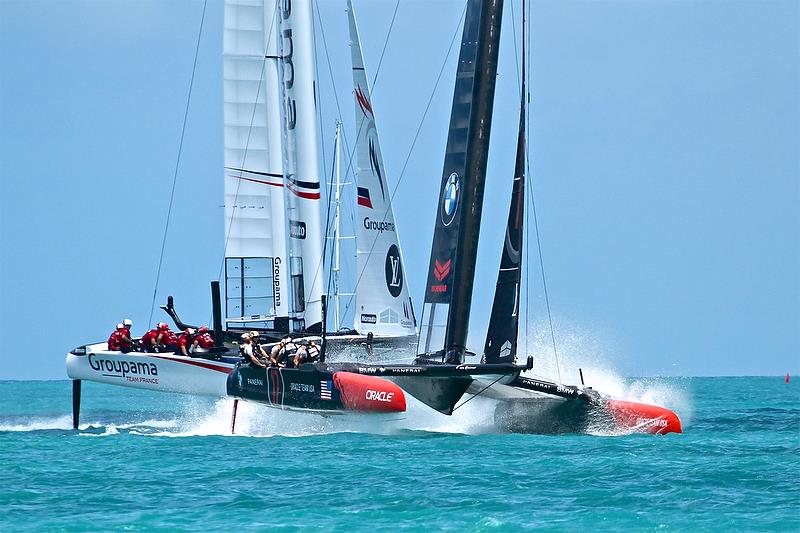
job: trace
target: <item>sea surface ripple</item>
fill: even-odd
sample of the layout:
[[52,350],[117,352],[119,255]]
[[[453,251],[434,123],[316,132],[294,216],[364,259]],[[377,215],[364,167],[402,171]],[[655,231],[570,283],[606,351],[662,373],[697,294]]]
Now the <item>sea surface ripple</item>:
[[481,405],[459,421],[413,412],[402,422],[355,421],[265,410],[259,406],[243,405],[235,436],[229,435],[230,401],[202,399],[85,383],[81,428],[71,430],[71,382],[0,382],[0,531],[191,530],[309,530],[342,531],[384,530],[511,531],[531,529],[561,531],[565,529],[707,531],[800,531],[800,378],[786,385],[781,377],[664,379],[659,382],[691,399],[691,413],[685,411],[683,435],[555,436],[494,434],[480,431]]

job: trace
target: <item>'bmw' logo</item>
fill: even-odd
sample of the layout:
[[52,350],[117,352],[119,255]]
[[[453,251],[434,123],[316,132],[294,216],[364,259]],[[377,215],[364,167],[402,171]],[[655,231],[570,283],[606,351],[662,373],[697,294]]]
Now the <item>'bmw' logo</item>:
[[454,172],[449,176],[445,185],[442,197],[442,221],[445,226],[449,226],[452,222],[455,216],[457,210],[460,197],[460,183],[458,174]]

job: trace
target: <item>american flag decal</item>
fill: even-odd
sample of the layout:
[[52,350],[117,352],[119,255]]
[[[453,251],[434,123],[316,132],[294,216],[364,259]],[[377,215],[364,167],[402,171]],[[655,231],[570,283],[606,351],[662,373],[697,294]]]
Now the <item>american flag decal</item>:
[[331,400],[332,396],[333,382],[329,380],[321,380],[320,385],[320,393],[321,399],[326,400]]

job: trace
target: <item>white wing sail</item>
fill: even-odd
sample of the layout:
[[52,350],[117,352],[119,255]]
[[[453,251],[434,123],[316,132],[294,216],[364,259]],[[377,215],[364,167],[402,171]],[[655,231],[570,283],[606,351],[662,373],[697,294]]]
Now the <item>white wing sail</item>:
[[295,315],[304,317],[304,329],[314,332],[322,325],[321,298],[324,286],[322,263],[322,229],[320,211],[320,189],[315,90],[315,65],[311,0],[280,0],[278,8],[280,22],[281,88],[283,103],[284,139],[284,173],[288,210],[290,267],[292,292],[292,304],[290,309]]
[[370,96],[370,92],[364,65],[356,22],[350,0],[348,6],[353,71],[357,138],[357,166],[356,170],[357,192],[357,263],[358,283],[356,291],[355,329],[362,334],[371,333],[382,336],[403,336],[416,334],[416,323],[406,281],[398,233],[391,204],[391,191],[387,183]]
[[289,316],[287,275],[285,206],[281,144],[280,99],[278,78],[275,0],[240,0],[226,0],[224,10],[224,152],[226,321],[232,326],[270,327],[276,318]]

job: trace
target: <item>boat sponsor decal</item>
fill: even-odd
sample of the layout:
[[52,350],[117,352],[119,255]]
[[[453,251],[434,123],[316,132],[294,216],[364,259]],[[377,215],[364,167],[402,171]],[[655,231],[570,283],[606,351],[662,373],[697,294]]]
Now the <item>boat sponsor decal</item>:
[[93,370],[108,373],[101,374],[108,377],[117,377],[126,378],[129,374],[155,376],[159,375],[156,363],[126,361],[124,360],[115,360],[95,355],[91,353],[88,357],[89,365]]
[[453,172],[446,181],[442,195],[442,204],[441,209],[442,217],[442,222],[444,226],[448,226],[453,222],[459,204],[460,196],[460,182],[458,174]]
[[499,356],[502,358],[510,357],[511,355],[512,347],[512,343],[510,340],[506,340],[501,347],[499,352]]
[[360,316],[360,320],[362,323],[369,324],[376,324],[377,322],[377,315],[373,314],[364,314],[363,312]]
[[[371,209],[373,208],[368,188],[359,186],[357,189],[357,201],[358,205]],[[369,228],[367,225],[368,218],[364,218],[365,226],[368,230]]]
[[275,257],[273,265],[273,286],[275,305],[276,308],[279,308],[281,304],[281,285],[280,281],[281,277],[281,270],[280,266],[282,262],[280,257]]
[[449,285],[442,283],[449,274],[452,266],[452,258],[443,263],[436,259],[434,261],[434,269],[433,273],[434,277],[440,284],[434,284],[430,286],[431,293],[447,293]]
[[366,229],[376,231],[379,233],[383,233],[384,231],[388,231],[395,232],[395,225],[393,222],[377,221],[373,220],[368,217],[364,217],[363,224]]
[[365,392],[365,399],[373,401],[377,401],[390,403],[394,396],[394,392],[380,391],[373,390],[368,388]]
[[373,115],[373,111],[369,100],[360,86],[361,85],[357,85],[355,91],[355,96],[358,104],[364,114],[368,118]]
[[246,378],[246,383],[253,386],[262,387],[264,386],[264,382],[262,379],[254,378]]
[[393,297],[398,297],[402,291],[403,283],[403,274],[401,261],[399,251],[396,245],[392,244],[388,250],[385,262],[385,276],[388,290]]
[[306,226],[305,222],[293,220],[289,220],[290,225],[289,228],[290,237],[292,238],[304,240],[306,237]]
[[434,263],[434,275],[438,282],[443,281],[445,277],[449,274],[451,267],[452,263],[452,259],[449,259],[445,262],[442,265],[437,258]]
[[315,393],[315,387],[311,384],[290,382],[290,391],[294,392],[311,393]]
[[[284,99],[284,115],[287,130],[294,130],[297,123],[297,117],[296,102],[292,96],[292,89],[294,82],[293,45],[292,28],[284,28],[281,32],[281,52],[283,69]],[[291,16],[292,6],[292,0],[283,0],[281,3],[280,13],[283,24],[288,26],[288,20]]]
[[320,395],[321,399],[326,400],[332,400],[332,394],[333,384],[332,380],[321,380],[320,385]]

